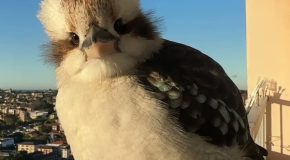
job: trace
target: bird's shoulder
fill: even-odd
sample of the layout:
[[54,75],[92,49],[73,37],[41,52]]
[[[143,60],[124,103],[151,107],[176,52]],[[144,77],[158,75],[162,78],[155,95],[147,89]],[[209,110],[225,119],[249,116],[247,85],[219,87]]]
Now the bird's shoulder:
[[245,145],[249,140],[248,126],[245,109],[238,89],[226,74],[222,67],[212,59],[206,55],[195,49],[185,45],[165,40],[162,48],[149,59],[138,67],[138,78],[140,83],[158,99],[162,101],[173,116],[177,117],[179,125],[187,132],[195,133],[203,137],[209,142],[218,145],[227,145],[229,146],[234,144]]

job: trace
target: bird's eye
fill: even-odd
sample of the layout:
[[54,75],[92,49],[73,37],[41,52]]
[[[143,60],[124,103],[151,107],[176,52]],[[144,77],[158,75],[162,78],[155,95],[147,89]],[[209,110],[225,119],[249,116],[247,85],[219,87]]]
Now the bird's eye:
[[70,35],[70,41],[72,45],[77,46],[79,45],[80,41],[79,36],[75,33],[71,32]]
[[126,25],[124,24],[122,19],[121,18],[117,20],[116,19],[114,26],[115,31],[119,34],[125,34],[127,31]]

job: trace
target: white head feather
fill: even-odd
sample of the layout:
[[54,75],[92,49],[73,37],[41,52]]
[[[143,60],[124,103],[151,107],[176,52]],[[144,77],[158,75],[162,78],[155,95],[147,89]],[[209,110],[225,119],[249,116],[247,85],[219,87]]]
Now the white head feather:
[[[140,62],[144,61],[160,48],[162,41],[155,29],[155,27],[150,21],[142,12],[139,6],[139,0],[43,0],[39,17],[44,26],[51,41],[51,57],[56,61],[58,66],[57,71],[57,78],[60,85],[73,78],[79,79],[83,81],[97,81],[122,75],[129,72],[133,71],[135,66]],[[114,35],[119,37],[119,47],[121,51],[121,54],[113,54],[99,59],[95,59],[87,61],[80,47],[69,47],[69,33],[74,32],[79,36],[80,44],[84,41],[89,29],[91,21],[95,21],[101,27],[105,29]],[[140,25],[132,29],[132,31],[123,35],[119,35],[114,29],[114,22],[121,17],[124,23],[128,23],[135,20],[136,25]]]

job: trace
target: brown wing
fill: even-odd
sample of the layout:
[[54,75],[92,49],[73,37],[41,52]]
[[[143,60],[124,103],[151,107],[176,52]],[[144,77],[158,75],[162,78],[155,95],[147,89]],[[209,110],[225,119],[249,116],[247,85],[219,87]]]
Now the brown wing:
[[223,146],[225,145],[230,146],[236,144],[240,145],[242,149],[247,150],[247,148],[252,148],[248,155],[254,158],[260,157],[258,147],[254,144],[249,132],[247,117],[239,90],[227,75],[219,64],[209,57],[197,50],[187,46],[165,40],[162,49],[146,62],[141,65],[138,70],[140,81],[146,88],[156,94],[156,97],[163,101],[171,112],[171,114],[177,117],[180,124],[185,131],[197,134],[205,138],[205,140],[216,145]]

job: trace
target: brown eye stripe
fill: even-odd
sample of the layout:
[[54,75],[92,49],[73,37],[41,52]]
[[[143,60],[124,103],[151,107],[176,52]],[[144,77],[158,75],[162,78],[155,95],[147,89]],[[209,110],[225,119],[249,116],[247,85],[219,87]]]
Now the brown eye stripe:
[[158,33],[157,34],[157,30],[156,26],[154,26],[153,22],[151,22],[149,17],[142,14],[141,14],[134,19],[126,24],[126,26],[129,32],[130,32],[137,36],[143,37],[149,39],[154,39]]
[[44,53],[46,61],[46,62],[54,64],[57,66],[59,66],[63,59],[69,51],[73,50],[75,47],[69,42],[71,41],[65,40],[61,40],[59,41],[51,42],[48,44],[44,45],[44,49],[45,53]]

